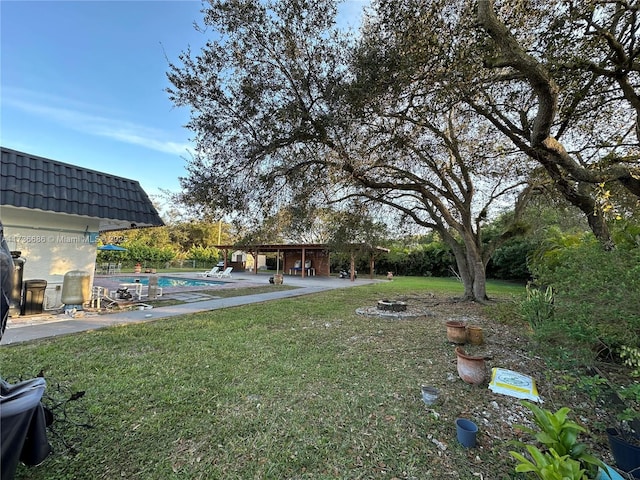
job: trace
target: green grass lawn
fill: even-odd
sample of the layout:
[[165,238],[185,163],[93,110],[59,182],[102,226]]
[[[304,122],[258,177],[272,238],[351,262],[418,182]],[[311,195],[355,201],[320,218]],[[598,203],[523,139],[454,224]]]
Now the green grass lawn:
[[[69,405],[69,422],[57,424],[62,437],[51,437],[56,452],[39,467],[19,467],[17,479],[239,479],[428,478],[501,479],[514,470],[505,445],[493,440],[483,449],[468,451],[456,444],[452,421],[466,408],[454,395],[429,410],[420,400],[419,385],[426,381],[450,389],[444,378],[456,369],[444,333],[444,319],[428,317],[404,321],[358,316],[354,310],[383,298],[434,293],[462,294],[461,285],[452,279],[398,278],[391,282],[341,289],[325,293],[174,318],[1,347],[0,362],[4,379],[31,378],[44,369],[49,395],[60,397],[76,391],[86,391],[84,398]],[[489,283],[489,296],[521,295],[523,287],[504,283]],[[458,381],[455,386],[456,395],[477,395],[480,391]],[[89,422],[91,428],[73,426],[73,422]],[[447,450],[440,449],[434,439],[447,444]]]

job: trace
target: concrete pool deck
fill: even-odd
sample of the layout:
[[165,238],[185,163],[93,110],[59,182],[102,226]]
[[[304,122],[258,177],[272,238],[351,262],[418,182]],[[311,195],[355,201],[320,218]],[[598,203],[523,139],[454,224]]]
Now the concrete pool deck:
[[[121,310],[114,313],[80,312],[73,318],[65,314],[45,314],[38,316],[10,318],[5,332],[0,344],[5,345],[26,342],[32,340],[70,334],[118,325],[137,323],[171,317],[287,298],[291,298],[336,289],[364,285],[384,281],[379,279],[359,278],[353,282],[348,279],[342,279],[334,277],[314,277],[284,276],[284,284],[294,286],[298,288],[234,297],[220,298],[198,294],[204,287],[170,287],[163,290],[163,296],[177,299],[186,302],[178,305],[162,306],[141,310]],[[268,284],[269,275],[264,274],[238,273],[231,276],[221,288],[234,288]],[[166,274],[165,276],[201,279],[196,272],[188,274]],[[96,277],[94,284],[101,286],[100,277]],[[128,277],[131,275],[118,275],[118,277]]]

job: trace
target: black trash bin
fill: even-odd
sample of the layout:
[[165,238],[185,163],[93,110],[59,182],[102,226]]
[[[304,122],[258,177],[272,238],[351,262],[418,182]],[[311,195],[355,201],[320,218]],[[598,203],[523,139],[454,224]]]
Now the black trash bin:
[[14,266],[12,280],[12,288],[9,296],[10,304],[10,315],[15,316],[19,315],[21,310],[22,291],[24,266],[27,260],[21,256],[21,251],[10,251],[13,260]]
[[33,280],[26,280],[23,284],[23,291],[21,307],[21,315],[31,315],[43,313],[43,307],[45,292],[47,284],[47,280],[38,279]]

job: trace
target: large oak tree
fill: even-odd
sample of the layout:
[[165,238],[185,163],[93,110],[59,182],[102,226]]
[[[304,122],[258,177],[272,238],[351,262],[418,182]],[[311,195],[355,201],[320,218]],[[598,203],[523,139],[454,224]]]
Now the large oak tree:
[[[197,56],[188,51],[180,57],[180,64],[170,64],[170,97],[178,106],[188,106],[192,113],[188,127],[195,131],[196,151],[183,182],[185,202],[251,213],[276,210],[279,205],[342,203],[355,199],[395,210],[406,220],[437,231],[453,250],[467,299],[485,300],[485,267],[495,246],[515,232],[513,224],[489,246],[482,238],[482,226],[497,210],[522,207],[530,190],[525,183],[526,159],[505,146],[497,128],[467,104],[434,83],[450,52],[440,45],[432,62],[394,65],[387,48],[403,46],[391,35],[385,36],[384,23],[372,16],[361,40],[353,39],[335,28],[336,5],[331,1],[291,0],[268,2],[234,0],[212,1],[203,21],[215,36]],[[433,12],[437,17],[419,19],[447,27],[447,10]],[[402,90],[392,88],[397,75],[405,75]],[[395,58],[413,59],[408,50]]]
[[471,77],[476,85],[465,98],[477,111],[488,119],[523,152],[540,163],[563,196],[585,214],[594,233],[604,245],[613,246],[605,213],[610,207],[606,192],[621,189],[640,200],[640,36],[640,2],[624,0],[567,0],[514,2],[497,2],[493,0],[479,0],[476,7],[478,24],[486,34],[482,45],[484,67]]
[[[468,105],[492,124],[516,148],[539,164],[554,187],[585,215],[593,232],[605,246],[612,246],[606,212],[616,211],[628,214],[640,197],[640,123],[639,3],[622,0],[598,0],[510,1],[490,0],[466,1],[378,0],[373,3],[386,48],[374,61],[382,66],[382,72],[372,75],[375,84],[392,79],[385,87],[400,92],[416,81],[423,81],[447,99],[453,98]],[[445,58],[442,62],[434,63],[434,58]],[[423,65],[431,65],[431,71],[425,71]]]

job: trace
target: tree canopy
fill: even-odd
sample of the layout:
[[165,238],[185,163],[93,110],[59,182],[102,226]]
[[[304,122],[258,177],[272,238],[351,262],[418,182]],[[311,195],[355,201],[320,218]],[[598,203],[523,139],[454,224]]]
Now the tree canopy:
[[542,165],[554,184],[567,200],[584,212],[594,233],[602,243],[609,244],[611,240],[605,214],[608,200],[602,197],[606,185],[620,186],[638,200],[640,196],[640,84],[639,3],[632,1],[605,0],[526,2],[515,8],[508,3],[480,0],[477,5],[477,21],[489,38],[484,47],[483,64],[486,68],[477,77],[479,86],[466,99],[478,112],[489,120],[522,151]]
[[[328,204],[347,209],[351,200],[372,204],[380,211],[395,211],[400,219],[437,231],[454,253],[467,298],[485,299],[484,270],[495,247],[520,231],[517,217],[531,195],[550,182],[574,205],[582,210],[602,242],[611,241],[602,207],[603,193],[612,182],[636,197],[638,184],[636,84],[637,78],[635,6],[622,1],[612,2],[514,2],[430,0],[374,0],[358,35],[336,27],[336,2],[330,0],[304,1],[211,0],[202,21],[214,35],[197,55],[187,50],[169,67],[170,97],[174,104],[192,109],[188,127],[195,133],[196,151],[183,182],[183,202],[260,218],[272,217],[281,206],[302,213]],[[482,239],[482,224],[506,208],[515,210],[510,222],[489,244]]]

